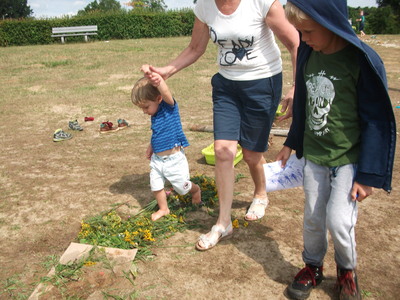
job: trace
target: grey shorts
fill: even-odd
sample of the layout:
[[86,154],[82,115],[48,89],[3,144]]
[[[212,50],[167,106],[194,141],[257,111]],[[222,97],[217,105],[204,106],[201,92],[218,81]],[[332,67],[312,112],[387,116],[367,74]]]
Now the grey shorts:
[[236,140],[244,148],[252,151],[261,152],[265,152],[268,148],[268,141],[270,132],[281,97],[282,93],[282,73],[264,79],[245,81],[236,81],[228,80],[218,73],[212,77],[211,83],[213,90],[213,108],[214,140]]

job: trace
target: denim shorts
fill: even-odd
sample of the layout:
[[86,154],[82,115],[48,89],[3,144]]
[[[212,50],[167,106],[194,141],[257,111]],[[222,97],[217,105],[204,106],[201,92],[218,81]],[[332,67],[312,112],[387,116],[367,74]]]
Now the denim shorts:
[[228,80],[218,73],[212,77],[211,83],[213,90],[213,113],[214,135],[214,140],[236,140],[243,148],[257,152],[265,152],[268,148],[268,141],[270,132],[281,97],[282,93],[282,73],[263,79],[244,81],[236,81]]

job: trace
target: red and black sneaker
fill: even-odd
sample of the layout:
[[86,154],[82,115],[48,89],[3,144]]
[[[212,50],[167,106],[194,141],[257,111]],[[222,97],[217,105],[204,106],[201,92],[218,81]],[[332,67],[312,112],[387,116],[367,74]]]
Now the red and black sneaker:
[[113,127],[113,124],[114,123],[106,121],[108,122],[102,122],[100,126],[100,133],[104,133],[115,132],[119,129],[117,127]]
[[308,298],[310,294],[312,289],[321,283],[323,279],[323,266],[319,267],[307,264],[295,277],[292,283],[288,286],[287,291],[288,296],[293,299],[303,300]]
[[342,300],[359,300],[361,299],[361,295],[359,291],[357,276],[355,271],[354,270],[350,270],[337,268],[337,282],[336,286],[338,287],[340,293],[339,295],[339,299]]

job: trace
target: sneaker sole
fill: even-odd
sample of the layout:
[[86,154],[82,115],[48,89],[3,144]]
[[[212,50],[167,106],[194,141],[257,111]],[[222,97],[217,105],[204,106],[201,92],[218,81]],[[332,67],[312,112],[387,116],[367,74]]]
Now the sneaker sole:
[[101,131],[99,132],[103,134],[104,133],[109,133],[116,132],[119,130],[117,129],[111,129],[113,130]]
[[326,277],[322,277],[321,281],[317,282],[316,286],[312,286],[308,291],[304,291],[292,288],[292,287],[291,283],[286,289],[286,293],[287,295],[290,299],[299,300],[303,300],[308,299],[313,289],[320,285],[325,278]]
[[73,137],[68,137],[70,138],[55,139],[53,137],[53,141],[55,142],[59,142],[68,140],[72,138]]
[[295,300],[304,300],[308,298],[309,298],[310,295],[312,290],[314,287],[312,288],[307,292],[291,289],[291,287],[289,287],[286,289],[286,293],[289,298]]

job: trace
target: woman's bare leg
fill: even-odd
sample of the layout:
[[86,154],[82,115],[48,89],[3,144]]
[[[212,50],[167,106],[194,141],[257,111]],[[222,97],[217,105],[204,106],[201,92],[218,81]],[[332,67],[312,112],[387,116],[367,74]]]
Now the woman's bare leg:
[[[264,170],[263,166],[266,162],[262,152],[256,152],[242,148],[244,159],[247,164],[254,183],[254,193],[253,198],[256,198],[269,201],[268,200],[266,189],[266,182]],[[245,219],[252,220],[257,220],[257,216],[251,214],[247,214]],[[261,204],[257,204],[254,210],[265,210],[265,206]]]
[[[218,192],[219,204],[219,216],[216,225],[224,229],[225,229],[231,224],[231,211],[233,198],[234,182],[234,166],[233,164],[237,149],[237,141],[223,140],[216,140],[214,143],[214,148],[216,161],[215,170],[216,184]],[[220,238],[217,236],[211,236],[211,231],[207,235],[211,240]],[[200,241],[200,247],[204,247]]]

